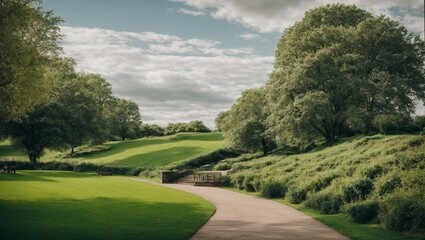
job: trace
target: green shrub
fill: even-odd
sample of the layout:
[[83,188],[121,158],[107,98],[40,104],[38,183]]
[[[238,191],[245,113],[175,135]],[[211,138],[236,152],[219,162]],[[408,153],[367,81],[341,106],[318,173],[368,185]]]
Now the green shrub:
[[231,182],[233,186],[241,190],[244,189],[244,185],[243,185],[245,177],[245,175],[239,174],[235,175],[232,176],[232,180]]
[[267,198],[277,198],[284,197],[286,193],[287,189],[286,185],[283,184],[283,183],[272,181],[267,181],[263,183],[261,187],[261,195]]
[[365,177],[366,178],[374,179],[385,172],[385,170],[382,166],[378,165],[373,165],[375,166],[368,166],[361,171],[361,176]]
[[254,185],[253,187],[254,177],[253,175],[249,175],[245,177],[243,181],[243,189],[248,192],[254,192],[255,190]]
[[39,163],[37,169],[42,170],[51,170],[68,171],[73,171],[74,169],[74,165],[69,163],[63,162],[54,161],[50,162],[45,162]]
[[231,186],[231,179],[227,174],[225,177],[224,175],[221,179],[221,181],[220,185],[223,186]]
[[343,196],[343,200],[346,202],[350,202],[355,201],[362,200],[366,199],[367,195],[373,190],[373,182],[369,179],[360,179],[348,185],[342,187]]
[[229,163],[223,162],[225,163],[220,163],[215,166],[215,170],[219,170],[220,171],[224,170],[228,170],[232,168],[232,165]]
[[351,221],[357,223],[369,223],[373,221],[377,218],[379,210],[379,203],[376,201],[365,201],[361,202],[355,203],[350,204],[344,208],[344,212],[348,215]]
[[335,214],[340,212],[340,208],[343,202],[341,196],[337,194],[333,193],[330,193],[320,192],[310,196],[306,201],[305,204],[307,207],[315,209],[319,211],[323,214]]
[[74,167],[74,171],[77,172],[87,172],[91,171],[93,172],[100,168],[100,165],[98,165],[91,163],[79,163],[81,164],[76,164]]
[[379,196],[383,196],[388,194],[392,192],[398,187],[401,185],[401,179],[398,173],[397,172],[393,172],[385,175],[377,179],[375,183],[375,191],[378,195]]
[[298,204],[302,202],[306,199],[307,193],[308,192],[304,189],[296,188],[290,188],[286,195],[289,201],[294,204]]
[[422,197],[417,197],[404,193],[399,192],[392,194],[383,200],[381,204],[381,209],[378,217],[382,226],[387,229],[398,231],[409,231],[413,232],[418,231],[423,231],[425,228],[425,208]]
[[312,187],[311,187],[314,192],[318,192],[329,186],[336,177],[337,179],[338,175],[333,173],[331,174],[329,174],[318,177],[312,181]]

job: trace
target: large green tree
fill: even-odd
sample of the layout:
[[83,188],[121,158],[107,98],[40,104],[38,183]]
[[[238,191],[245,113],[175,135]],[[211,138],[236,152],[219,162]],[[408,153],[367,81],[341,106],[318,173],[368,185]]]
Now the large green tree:
[[267,131],[266,119],[267,115],[267,102],[265,96],[265,92],[263,88],[251,89],[244,91],[237,101],[228,112],[221,114],[221,115],[218,121],[220,124],[220,128],[223,132],[226,140],[230,142],[232,146],[245,151],[262,151],[264,155],[274,148],[274,143]]
[[407,114],[413,111],[415,98],[423,99],[425,86],[423,62],[425,50],[422,40],[410,33],[396,22],[382,16],[376,17],[352,5],[334,4],[324,6],[308,11],[303,19],[285,31],[278,44],[274,69],[266,86],[268,90],[268,98],[272,107],[268,121],[274,133],[285,141],[302,142],[320,139],[332,142],[348,128],[369,133],[374,118],[382,112],[403,113]]
[[42,103],[52,90],[44,75],[51,59],[56,56],[60,48],[58,44],[60,37],[59,25],[62,20],[58,17],[54,16],[51,11],[44,11],[40,6],[41,1],[33,0],[1,0],[0,5],[0,101],[0,121],[18,120],[34,107]]
[[36,107],[21,120],[8,122],[6,132],[11,139],[13,145],[28,154],[29,159],[31,163],[36,164],[38,160],[44,153],[45,149],[65,149],[68,145],[67,139],[69,139],[72,129],[69,121],[72,119],[72,114],[67,107],[55,102],[42,104]]

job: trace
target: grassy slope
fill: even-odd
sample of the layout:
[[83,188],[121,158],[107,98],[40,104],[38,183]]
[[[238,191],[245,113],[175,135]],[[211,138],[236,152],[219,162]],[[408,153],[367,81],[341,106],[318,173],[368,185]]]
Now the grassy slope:
[[[319,190],[327,194],[341,191],[341,187],[354,181],[364,178],[374,170],[381,168],[383,169],[374,179],[375,186],[368,199],[379,199],[383,197],[378,194],[379,186],[384,182],[386,174],[400,174],[400,176],[410,176],[425,166],[425,137],[410,135],[384,136],[378,135],[359,139],[347,139],[333,146],[308,153],[289,156],[269,156],[246,162],[237,163],[232,166],[237,170],[231,177],[235,185],[243,189],[250,178],[251,184],[258,188],[264,182],[273,180],[285,183],[290,188],[306,189],[308,193],[307,198],[315,193],[314,188],[322,183],[325,178],[330,176],[334,178],[329,185]],[[302,204],[292,206],[310,215],[341,232],[353,239],[410,239],[415,238],[404,234],[387,231],[379,229],[376,224],[352,224],[344,214],[328,215],[321,214],[317,211],[307,208]],[[238,186],[238,179],[246,179]],[[278,201],[288,204],[288,199]]]
[[135,239],[188,239],[200,227],[207,221],[214,211],[214,207],[209,203],[194,195],[167,188],[134,181],[123,177],[99,177],[92,174],[85,174],[69,172],[45,171],[19,171],[16,175],[0,174],[0,239]]
[[[220,147],[223,145],[223,138],[221,134],[212,132],[213,133],[183,133],[171,136],[151,138],[146,138],[131,140],[105,143],[111,148],[107,151],[89,154],[82,157],[66,159],[79,162],[83,161],[98,164],[107,164],[121,166],[129,166],[134,167],[138,166],[145,167],[154,167],[164,166],[171,163],[188,159],[198,155],[204,154]],[[19,160],[25,160],[28,158],[18,151],[13,150],[6,141],[0,144],[0,157],[13,158]],[[42,157],[42,161],[51,161],[57,158],[58,153],[52,152],[47,152],[46,156]]]

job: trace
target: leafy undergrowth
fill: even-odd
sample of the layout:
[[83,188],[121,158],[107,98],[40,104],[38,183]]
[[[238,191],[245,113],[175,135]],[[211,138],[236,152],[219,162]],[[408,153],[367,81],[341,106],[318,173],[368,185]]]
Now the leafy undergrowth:
[[234,162],[231,167],[236,171],[224,180],[228,185],[251,192],[260,192],[264,196],[272,198],[282,198],[289,202],[316,210],[322,214],[346,214],[352,222],[363,223],[371,223],[383,228],[397,231],[410,232],[423,235],[425,227],[425,136],[397,135],[390,136],[376,135],[368,137],[347,139],[336,145],[303,154],[299,154],[287,156],[273,155],[243,162]]
[[11,239],[188,239],[207,221],[214,211],[214,207],[202,198],[183,192],[159,186],[134,181],[128,178],[115,176],[109,177],[81,173],[54,171],[20,171],[16,174],[0,174],[0,239],[6,240]]

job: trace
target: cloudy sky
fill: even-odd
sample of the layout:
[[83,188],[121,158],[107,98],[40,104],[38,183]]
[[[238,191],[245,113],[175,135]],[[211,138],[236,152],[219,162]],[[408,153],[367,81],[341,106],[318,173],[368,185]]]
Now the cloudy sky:
[[[202,120],[210,127],[214,127],[215,116],[221,111],[229,109],[244,89],[261,86],[265,83],[272,68],[276,43],[283,30],[302,18],[306,10],[328,3],[339,2],[330,0],[135,0],[45,0],[44,9],[51,10],[66,21],[62,26],[64,55],[75,58],[79,71],[99,73],[112,84],[114,95],[135,101],[140,107],[143,122],[165,125],[170,122],[185,122],[193,120]],[[342,2],[356,5],[377,15],[384,14],[401,22],[411,31],[424,37],[424,0],[347,0]]]

